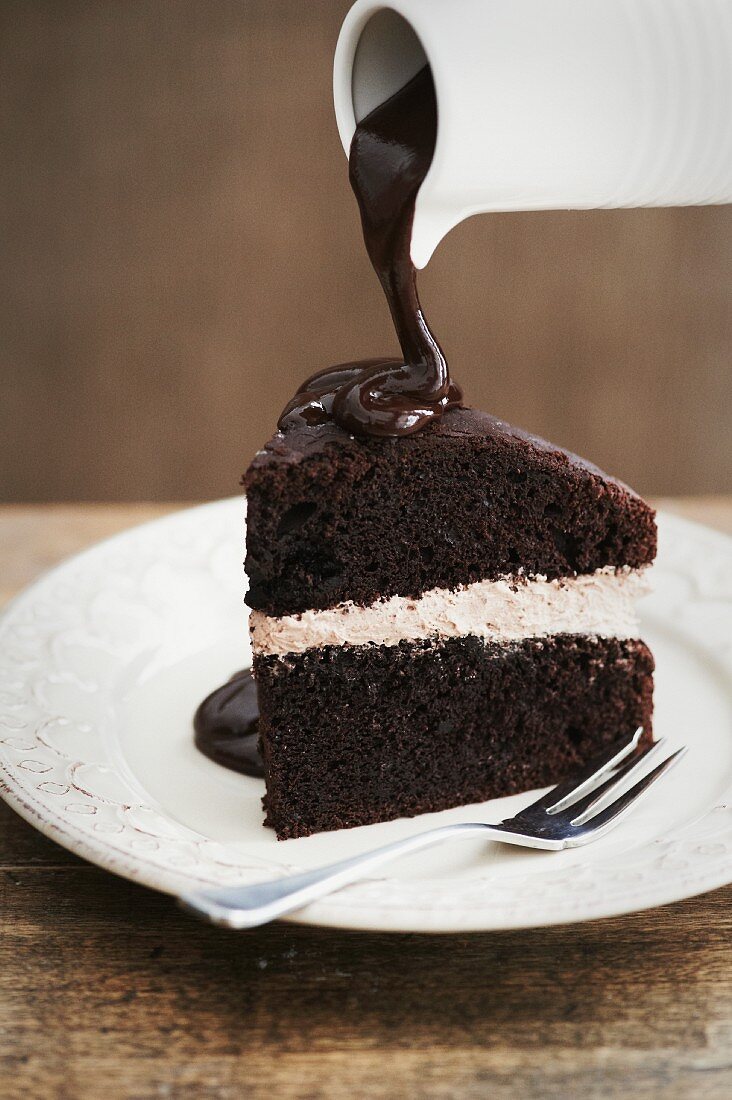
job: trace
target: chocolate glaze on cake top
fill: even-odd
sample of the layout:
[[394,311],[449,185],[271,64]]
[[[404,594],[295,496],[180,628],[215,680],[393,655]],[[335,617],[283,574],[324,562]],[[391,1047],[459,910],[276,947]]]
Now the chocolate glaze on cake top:
[[411,238],[416,196],[432,162],[437,134],[437,107],[432,75],[428,65],[398,92],[374,110],[356,126],[349,154],[349,177],[360,207],[364,241],[371,261],[384,290],[404,359],[377,358],[333,366],[308,378],[282,412],[278,425],[282,430],[335,422],[347,431],[366,436],[400,436],[412,434],[462,400],[461,390],[450,378],[446,360],[424,317],[417,293],[415,268],[411,258]]
[[283,615],[330,607],[347,600],[363,607],[388,596],[416,597],[432,588],[449,588],[518,573],[556,578],[612,566],[637,568],[651,563],[656,551],[654,511],[630,490],[579,458],[474,409],[451,409],[416,434],[394,441],[352,437],[334,424],[279,432],[253,462],[245,477],[249,514],[246,569],[250,582],[248,605],[271,615]]
[[[462,405],[448,409],[441,417],[424,426],[424,434],[450,439],[466,436],[513,440],[525,443],[542,452],[561,456],[569,462],[619,487],[632,496],[639,496],[632,488],[588,460],[543,438],[511,424],[489,413],[467,406]],[[275,433],[255,456],[241,482],[246,485],[250,471],[278,464],[295,464],[332,447],[342,447],[356,451],[367,447],[375,451],[382,444],[363,438],[358,439],[332,419],[317,424],[289,423]]]

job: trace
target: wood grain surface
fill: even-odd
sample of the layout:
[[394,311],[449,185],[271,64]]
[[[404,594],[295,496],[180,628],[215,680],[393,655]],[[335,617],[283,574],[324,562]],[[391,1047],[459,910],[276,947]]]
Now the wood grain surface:
[[[220,1100],[339,1097],[522,1100],[627,1100],[729,1100],[732,1084],[732,888],[620,919],[543,930],[452,936],[355,934],[280,924],[238,935],[201,925],[177,910],[170,899],[101,872],[44,839],[0,802],[0,1096],[9,1100],[187,1097]],[[0,569],[4,599],[54,561],[103,537],[174,506],[122,506],[0,507]],[[732,498],[663,502],[664,506],[732,532]]]
[[[0,266],[0,496],[5,500],[193,499],[228,495],[299,383],[314,370],[351,358],[394,353],[395,341],[376,280],[368,265],[332,112],[331,55],[349,0],[4,0],[0,7],[0,95],[3,104],[0,191],[3,260]],[[420,280],[425,307],[469,401],[585,455],[645,493],[732,492],[732,207],[690,209],[511,214],[472,218],[448,236]]]

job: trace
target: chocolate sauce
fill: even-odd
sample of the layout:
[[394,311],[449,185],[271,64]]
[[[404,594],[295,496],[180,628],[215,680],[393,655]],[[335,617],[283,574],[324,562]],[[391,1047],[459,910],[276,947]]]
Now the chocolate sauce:
[[[376,358],[335,366],[309,377],[283,411],[278,424],[281,430],[334,423],[351,433],[370,436],[403,436],[417,431],[450,407],[461,404],[461,389],[450,378],[446,360],[424,317],[417,294],[416,271],[411,258],[411,239],[416,197],[432,162],[437,134],[436,96],[430,68],[425,66],[407,85],[369,114],[356,128],[349,153],[350,180],[359,204],[366,249],[386,296],[404,359]],[[263,777],[264,771],[258,746],[258,711],[256,687],[249,671],[245,669],[206,698],[194,717],[195,743],[204,754],[216,762],[244,774]]]
[[259,736],[258,732],[259,712],[255,682],[249,669],[236,673],[224,684],[208,696],[199,706],[194,717],[195,744],[202,753],[215,762],[235,771],[258,778],[264,778],[264,769],[258,745]]
[[385,293],[404,359],[376,358],[331,367],[310,377],[281,413],[279,429],[319,425],[333,420],[347,431],[360,435],[399,436],[414,433],[449,407],[461,404],[461,390],[450,378],[446,360],[424,317],[417,294],[416,271],[411,258],[411,237],[417,193],[428,172],[434,152],[437,130],[437,108],[433,79],[428,65],[397,93],[376,108],[356,126],[349,154],[349,177],[360,207],[364,240],[367,252]]

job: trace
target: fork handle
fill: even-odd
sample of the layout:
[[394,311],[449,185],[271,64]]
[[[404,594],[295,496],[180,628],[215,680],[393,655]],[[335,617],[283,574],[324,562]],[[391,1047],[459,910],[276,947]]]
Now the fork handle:
[[181,896],[178,900],[184,908],[214,924],[235,929],[254,928],[300,908],[353,882],[397,857],[429,847],[448,839],[480,834],[487,838],[500,840],[506,838],[499,829],[480,823],[458,823],[420,833],[368,852],[316,869],[250,885],[219,889]]

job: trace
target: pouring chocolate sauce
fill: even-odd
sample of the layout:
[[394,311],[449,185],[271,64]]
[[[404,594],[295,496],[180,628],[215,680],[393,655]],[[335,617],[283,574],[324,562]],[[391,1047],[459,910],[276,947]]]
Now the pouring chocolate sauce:
[[398,436],[414,433],[450,406],[461,404],[461,389],[451,380],[444,354],[426,322],[417,294],[416,271],[411,258],[411,239],[416,197],[432,162],[437,134],[437,106],[431,70],[427,65],[405,86],[365,117],[355,129],[349,156],[350,181],[360,207],[364,241],[370,259],[384,290],[404,359],[377,358],[334,366],[309,377],[283,411],[278,424],[282,430],[295,426],[320,424],[333,420],[354,435]]
[[[377,358],[335,366],[311,376],[286,407],[279,420],[279,428],[335,422],[353,434],[395,437],[414,433],[449,407],[461,404],[461,390],[450,378],[446,360],[424,317],[417,294],[416,271],[411,258],[411,238],[416,196],[432,162],[437,132],[437,112],[434,85],[429,67],[425,67],[403,88],[369,114],[356,128],[350,150],[349,176],[360,207],[364,239],[368,255],[384,289],[404,359]],[[210,695],[199,707],[194,720],[196,746],[209,758],[231,769],[260,778],[264,773],[258,749],[256,686],[250,672],[244,670]]]

